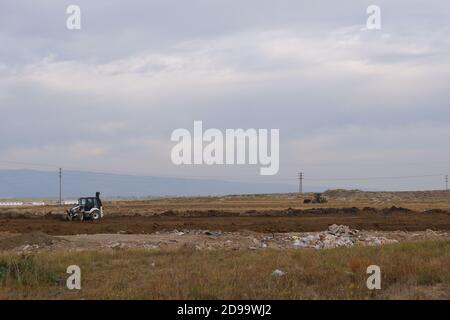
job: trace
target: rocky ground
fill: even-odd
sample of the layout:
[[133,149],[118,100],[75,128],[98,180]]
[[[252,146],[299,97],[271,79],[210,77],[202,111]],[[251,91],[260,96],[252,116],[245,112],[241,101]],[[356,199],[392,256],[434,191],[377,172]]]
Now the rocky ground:
[[219,249],[240,250],[260,250],[268,248],[277,249],[286,249],[290,248],[299,249],[307,248],[322,249],[341,247],[364,246],[380,246],[401,241],[437,240],[442,239],[450,239],[450,233],[443,231],[435,231],[431,230],[411,232],[403,231],[363,231],[352,229],[347,226],[333,224],[326,230],[319,232],[258,233],[254,232],[225,232],[217,230],[188,230],[188,229],[157,232],[150,234],[125,234],[121,233],[109,234],[84,234],[64,236],[52,236],[39,232],[34,232],[26,234],[15,234],[6,232],[0,233],[0,250],[12,250],[18,252],[31,252],[43,250],[55,250],[122,249],[133,248],[154,250],[167,249],[174,249],[186,246],[201,250]]

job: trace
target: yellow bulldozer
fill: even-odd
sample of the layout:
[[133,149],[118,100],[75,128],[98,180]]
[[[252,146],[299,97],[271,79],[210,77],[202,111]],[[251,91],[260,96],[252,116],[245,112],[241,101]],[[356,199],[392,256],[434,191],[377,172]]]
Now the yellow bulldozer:
[[315,193],[313,198],[312,199],[310,198],[304,199],[303,202],[305,204],[314,204],[327,203],[327,199],[320,193]]

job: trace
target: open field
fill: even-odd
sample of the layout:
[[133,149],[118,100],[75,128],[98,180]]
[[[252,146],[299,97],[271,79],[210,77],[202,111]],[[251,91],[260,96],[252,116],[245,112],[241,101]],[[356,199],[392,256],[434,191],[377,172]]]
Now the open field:
[[[185,249],[170,251],[127,250],[70,252],[42,252],[32,256],[24,256],[0,253],[0,299],[27,299],[31,298],[70,299],[260,299],[448,299],[450,295],[450,270],[447,265],[450,260],[450,240],[429,242],[405,243],[389,245],[379,248],[339,248],[331,250],[298,250],[230,251],[222,250],[204,251]],[[66,267],[76,263],[82,270],[82,290],[70,291],[65,288]],[[366,267],[372,264],[380,265],[382,272],[382,290],[369,291],[366,286]],[[285,276],[277,278],[270,275],[276,268],[286,272]]]
[[[328,203],[320,204],[303,204],[303,199],[312,197],[311,193],[297,194],[299,193],[285,194],[253,195],[197,197],[161,198],[136,200],[128,200],[108,199],[104,200],[109,215],[153,215],[171,210],[183,212],[188,211],[202,211],[213,210],[241,212],[251,210],[262,212],[273,210],[285,210],[289,208],[298,209],[325,208],[338,208],[355,207],[359,208],[370,207],[381,209],[394,206],[406,208],[416,211],[423,211],[433,209],[450,210],[450,191],[389,192],[371,192],[336,190],[331,190],[322,194],[328,199]],[[0,216],[11,215],[43,215],[62,212],[64,208],[54,205],[33,207],[0,207]],[[46,203],[57,203],[54,200],[50,201]],[[32,199],[38,202],[39,199]]]
[[[310,196],[293,194],[187,198],[165,198],[150,200],[105,200],[105,218],[100,221],[66,221],[61,218],[65,208],[57,206],[0,208],[0,299],[19,298],[86,298],[199,299],[203,298],[222,299],[260,298],[315,299],[389,299],[404,298],[409,299],[450,298],[450,277],[448,266],[450,262],[450,193],[441,191],[426,192],[372,193],[339,190],[326,193],[328,204],[303,204],[303,198]],[[74,263],[82,268],[83,289],[78,292],[69,291],[65,286],[65,269]],[[366,288],[366,268],[371,264],[380,265],[382,272],[382,290],[372,291]],[[276,268],[287,273],[281,277],[270,276]]]

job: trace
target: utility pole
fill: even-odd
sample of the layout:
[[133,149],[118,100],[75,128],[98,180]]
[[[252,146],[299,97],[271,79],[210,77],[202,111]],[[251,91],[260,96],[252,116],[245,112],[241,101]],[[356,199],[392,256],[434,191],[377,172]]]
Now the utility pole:
[[299,193],[302,193],[303,191],[303,184],[304,174],[305,173],[301,172],[299,174],[298,172],[299,184]]
[[446,191],[448,191],[448,175],[446,175],[445,178]]
[[62,205],[62,168],[59,168],[59,204]]

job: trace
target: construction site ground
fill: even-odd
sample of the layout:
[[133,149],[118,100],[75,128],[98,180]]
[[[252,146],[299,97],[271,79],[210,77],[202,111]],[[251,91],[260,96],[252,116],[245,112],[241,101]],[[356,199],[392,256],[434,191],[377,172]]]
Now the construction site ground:
[[[121,268],[108,270],[119,283],[98,282],[99,278],[92,278],[84,292],[72,298],[209,298],[212,291],[210,276],[225,283],[210,297],[223,298],[377,298],[365,288],[365,266],[378,263],[394,277],[384,282],[390,289],[377,296],[381,298],[450,298],[450,275],[445,271],[450,239],[450,192],[365,192],[336,190],[324,193],[329,202],[322,204],[304,204],[303,200],[312,194],[294,194],[130,200],[104,199],[105,217],[98,221],[66,221],[64,213],[67,207],[52,205],[33,207],[0,207],[0,281],[2,276],[2,270],[15,270],[22,265],[29,271],[29,264],[57,275],[64,274],[64,261],[76,261],[99,277],[107,277],[96,266],[101,262],[108,266],[109,261],[120,261]],[[141,281],[125,281],[123,272],[126,259],[163,261],[166,274],[157,279],[150,273],[147,278],[168,290],[148,291],[141,287]],[[33,298],[40,296],[67,298],[68,294],[61,285],[45,278],[45,290],[28,288],[25,296]],[[296,277],[289,292],[272,286],[270,268],[279,268]],[[248,275],[240,281],[247,282],[247,287],[228,287],[232,284],[218,276],[229,272],[228,259],[236,270],[225,277],[233,278],[242,263],[249,265]],[[5,278],[7,291],[0,298],[17,298],[26,293],[17,286],[20,278]],[[317,272],[330,281],[336,280],[345,290],[328,291],[328,287],[305,277],[311,277]],[[251,279],[254,272],[262,272],[260,281],[268,286],[263,290]],[[145,267],[129,264],[126,274],[144,272]],[[195,268],[181,267],[192,262],[201,264],[204,275],[197,274]],[[186,286],[182,294],[172,290],[175,286]],[[34,271],[29,277],[37,283],[42,283]],[[199,281],[203,283],[200,291],[190,291]],[[345,275],[337,280],[335,272],[336,268]],[[298,291],[304,285],[310,286],[310,292]],[[354,292],[346,287],[351,283],[359,289]],[[174,265],[169,262],[184,259],[181,265]],[[182,275],[190,278],[183,283],[179,282]],[[316,261],[309,267],[309,255]],[[346,276],[358,273],[358,280]],[[264,267],[263,259],[271,259],[269,264]],[[298,269],[310,271],[300,276]],[[197,259],[197,252],[201,252],[201,263]],[[116,290],[116,286],[123,287],[126,291]],[[285,252],[286,256],[279,256],[278,252]],[[11,274],[4,271],[3,276]]]

